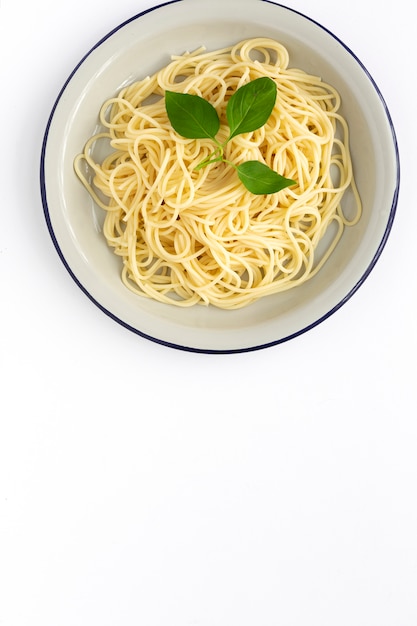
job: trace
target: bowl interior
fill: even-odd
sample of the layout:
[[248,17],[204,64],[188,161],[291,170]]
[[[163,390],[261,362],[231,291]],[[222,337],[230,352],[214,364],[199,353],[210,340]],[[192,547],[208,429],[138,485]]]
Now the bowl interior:
[[[168,345],[193,350],[229,352],[253,349],[286,340],[304,331],[326,318],[354,293],[376,262],[390,230],[398,191],[398,159],[394,131],[384,102],[372,79],[353,53],[324,28],[305,16],[284,7],[260,0],[213,0],[209,3],[198,0],[181,0],[138,15],[116,29],[89,52],[68,80],[55,105],[45,137],[42,166],[43,199],[48,224],[60,255],[74,278],[97,305],[122,324],[141,334]],[[243,39],[259,36],[274,37],[286,46],[290,55],[290,65],[317,75],[337,88],[342,98],[342,112],[349,124],[351,149],[356,180],[363,204],[363,216],[356,226],[346,229],[333,255],[317,275],[301,286],[284,293],[264,298],[241,310],[227,311],[201,306],[183,309],[138,297],[128,291],[120,281],[120,261],[109,249],[100,231],[102,212],[96,208],[74,174],[72,161],[97,126],[97,115],[102,103],[126,84],[152,73],[168,63],[171,55],[204,46],[209,50],[233,44]]]

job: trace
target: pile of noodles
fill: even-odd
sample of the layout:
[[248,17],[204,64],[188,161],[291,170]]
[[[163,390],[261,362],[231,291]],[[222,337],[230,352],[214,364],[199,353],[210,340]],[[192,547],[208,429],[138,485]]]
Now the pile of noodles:
[[[173,57],[170,63],[152,76],[126,87],[115,97],[104,103],[100,113],[100,122],[105,131],[89,138],[82,153],[75,158],[75,170],[95,201],[106,213],[103,232],[108,243],[122,260],[121,278],[128,288],[141,295],[179,306],[209,304],[226,309],[235,309],[249,304],[262,297],[295,287],[312,277],[327,260],[340,238],[345,226],[355,224],[360,218],[361,207],[353,176],[347,124],[339,112],[340,96],[331,86],[299,69],[289,69],[288,51],[275,40],[257,38],[241,42],[230,48],[207,52],[203,49]],[[225,158],[237,165],[248,160],[259,160],[282,175],[297,181],[295,185],[271,195],[254,195],[242,185],[234,168],[226,163],[215,163],[197,171],[194,167],[214,151],[211,139],[184,139],[173,130],[166,114],[164,96],[166,90],[199,95],[210,101],[216,109],[221,121],[218,139],[225,142],[229,133],[225,112],[228,99],[242,85],[261,76],[270,76],[277,84],[276,103],[268,122],[258,130],[235,137],[226,145]],[[94,158],[94,146],[104,138],[110,142],[111,153],[99,163]],[[340,203],[348,187],[353,190],[354,215],[347,219]],[[331,224],[332,239],[318,261],[315,254],[317,247]]]

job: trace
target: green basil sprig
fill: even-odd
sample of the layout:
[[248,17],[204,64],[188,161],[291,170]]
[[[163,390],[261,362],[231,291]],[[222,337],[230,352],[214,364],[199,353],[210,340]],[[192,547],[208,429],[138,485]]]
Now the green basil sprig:
[[237,171],[240,180],[249,191],[258,195],[275,193],[289,186],[296,184],[294,180],[283,177],[263,163],[258,161],[247,161],[237,166],[224,158],[224,150],[227,143],[234,137],[240,134],[251,132],[260,128],[266,123],[271,114],[275,104],[277,87],[275,82],[268,77],[261,77],[241,86],[230,98],[226,107],[226,116],[229,127],[229,135],[224,143],[220,143],[216,137],[220,127],[220,121],[216,110],[211,103],[199,96],[170,91],[166,91],[165,98],[165,105],[169,120],[175,131],[183,137],[192,139],[207,138],[212,139],[216,146],[211,154],[197,165],[196,169],[200,169],[212,163],[219,162],[225,162],[234,167]]

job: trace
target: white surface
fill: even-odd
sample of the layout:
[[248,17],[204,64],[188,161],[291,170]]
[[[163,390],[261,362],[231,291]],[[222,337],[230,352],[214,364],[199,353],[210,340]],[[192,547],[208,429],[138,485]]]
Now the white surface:
[[2,76],[2,225],[0,231],[1,310],[0,541],[0,626],[253,626],[415,626],[417,622],[417,502],[416,335],[417,291],[414,253],[417,222],[414,184],[416,168],[412,70],[414,27],[406,0],[397,1],[394,12],[381,10],[379,2],[353,0],[347,7],[324,0],[293,0],[287,4],[321,22],[350,46],[369,69],[386,99],[397,130],[402,164],[402,184],[396,221],[383,255],[364,285],[344,307],[323,324],[295,340],[267,350],[240,355],[209,356],[173,351],[135,336],[102,314],[74,284],[59,260],[46,229],[39,194],[38,172],[41,141],[50,110],[63,82],[84,53],[114,26],[152,4],[138,0],[17,3],[3,0],[0,8]]

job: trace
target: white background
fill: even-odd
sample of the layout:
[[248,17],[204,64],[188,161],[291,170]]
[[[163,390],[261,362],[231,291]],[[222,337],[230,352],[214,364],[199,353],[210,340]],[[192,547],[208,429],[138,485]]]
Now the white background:
[[99,311],[75,285],[58,258],[45,225],[39,190],[39,160],[44,129],[56,96],[76,63],[108,30],[153,4],[151,0],[74,0],[70,2],[1,0],[1,62],[0,385],[0,626],[417,626],[417,560],[416,261],[417,233],[416,178],[415,22],[408,1],[398,0],[388,11],[377,1],[290,0],[287,4],[320,22],[350,46],[372,74],[387,101],[397,132],[402,164],[402,182],[397,215],[390,238],[377,266],[353,298],[326,322],[293,341],[258,352],[236,355],[199,355],[168,349],[132,334]]

